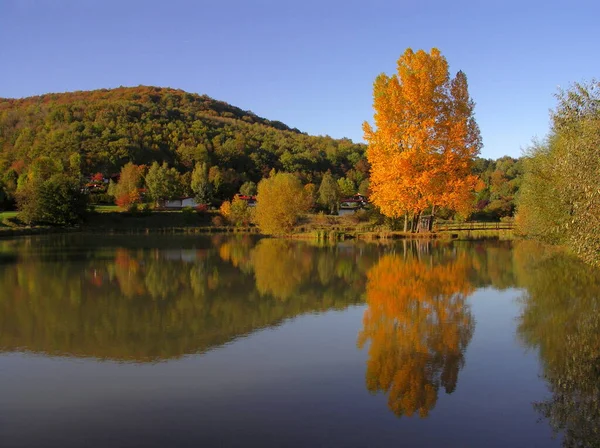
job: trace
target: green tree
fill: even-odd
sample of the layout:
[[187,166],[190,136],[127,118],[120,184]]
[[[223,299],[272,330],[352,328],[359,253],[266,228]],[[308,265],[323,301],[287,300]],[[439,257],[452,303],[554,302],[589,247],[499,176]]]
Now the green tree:
[[267,234],[282,234],[289,233],[297,222],[300,216],[307,211],[307,207],[308,201],[305,196],[306,192],[298,178],[291,174],[287,173],[275,173],[271,177],[261,180],[258,185],[257,204],[255,211],[255,219],[261,231]]
[[353,181],[348,178],[344,177],[337,180],[339,192],[341,196],[347,198],[353,196],[356,192],[356,187]]
[[181,195],[181,187],[180,176],[175,168],[169,168],[167,163],[160,165],[156,162],[154,162],[146,174],[145,179],[148,197],[158,205],[160,201],[167,199],[172,199]]
[[206,163],[197,163],[192,173],[191,180],[191,188],[195,196],[196,202],[200,204],[210,204],[212,201],[212,185],[209,179],[209,170]]
[[600,81],[587,84],[575,84],[572,88],[557,95],[558,105],[552,116],[552,129],[546,141],[530,149],[525,161],[525,171],[519,197],[517,222],[521,232],[547,242],[565,244],[586,261],[593,264],[600,264],[600,191],[598,187],[600,180]]
[[330,172],[327,172],[323,177],[318,192],[318,203],[324,207],[328,208],[330,213],[333,214],[337,213],[338,208],[339,204],[340,194],[339,187],[335,180]]
[[257,186],[254,182],[250,181],[246,181],[240,188],[240,194],[248,196],[252,196],[256,195],[257,191]]
[[239,198],[240,197],[236,197],[231,201],[226,218],[235,226],[248,226],[252,219],[252,210],[248,205],[247,201]]
[[19,193],[18,198],[20,217],[23,221],[29,224],[70,225],[74,225],[83,221],[88,206],[87,197],[82,191],[78,180],[65,174],[60,173],[52,175],[48,180],[41,182],[33,182],[24,187]]

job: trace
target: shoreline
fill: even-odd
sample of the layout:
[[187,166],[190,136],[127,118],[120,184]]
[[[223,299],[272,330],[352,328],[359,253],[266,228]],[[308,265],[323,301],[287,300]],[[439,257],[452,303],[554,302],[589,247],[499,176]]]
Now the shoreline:
[[377,230],[365,231],[358,228],[345,227],[344,229],[326,228],[313,229],[282,235],[268,235],[261,233],[257,227],[215,226],[171,226],[153,227],[115,226],[105,227],[84,225],[79,227],[16,227],[0,228],[0,239],[5,239],[23,236],[70,233],[84,233],[114,235],[133,234],[137,235],[166,234],[212,234],[219,233],[242,234],[252,234],[260,236],[301,240],[328,241],[358,240],[365,241],[410,239],[476,240],[493,239],[509,240],[516,239],[512,230],[475,230],[414,233],[385,230]]

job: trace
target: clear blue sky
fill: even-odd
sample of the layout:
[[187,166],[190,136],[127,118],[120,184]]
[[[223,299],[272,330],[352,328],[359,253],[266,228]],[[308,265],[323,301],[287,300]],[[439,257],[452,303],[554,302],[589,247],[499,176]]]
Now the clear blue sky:
[[361,122],[372,119],[372,83],[377,73],[394,73],[396,61],[406,48],[423,49],[438,47],[449,62],[452,73],[462,69],[468,77],[484,142],[483,157],[518,156],[535,136],[544,137],[549,127],[549,109],[554,107],[557,87],[600,76],[600,27],[600,1],[448,1],[306,0],[302,1],[204,0],[193,1],[63,0],[0,0],[0,97],[21,97],[45,93],[140,85],[166,86],[208,95],[307,132],[362,140]]

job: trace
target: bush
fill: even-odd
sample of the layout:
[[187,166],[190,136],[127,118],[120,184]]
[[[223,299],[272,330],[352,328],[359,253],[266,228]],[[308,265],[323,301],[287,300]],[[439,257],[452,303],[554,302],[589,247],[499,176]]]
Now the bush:
[[252,219],[252,209],[248,207],[248,203],[244,200],[236,197],[232,202],[230,208],[230,215],[228,218],[231,223],[236,226],[248,226]]
[[145,215],[150,215],[153,209],[152,205],[149,203],[143,203],[139,209],[140,214]]
[[219,209],[219,212],[221,215],[225,220],[229,220],[229,216],[231,215],[231,202],[229,201],[223,201]]
[[226,225],[225,219],[220,215],[215,215],[211,220],[212,225],[216,227],[222,227]]
[[24,186],[18,193],[18,203],[21,219],[28,224],[36,223],[62,226],[67,225],[74,225],[82,222],[87,212],[88,202],[88,196],[82,192],[78,180],[63,174],[55,174],[45,181],[41,182],[32,182]]
[[138,203],[132,203],[127,206],[127,212],[133,214],[137,214],[139,211],[139,207]]

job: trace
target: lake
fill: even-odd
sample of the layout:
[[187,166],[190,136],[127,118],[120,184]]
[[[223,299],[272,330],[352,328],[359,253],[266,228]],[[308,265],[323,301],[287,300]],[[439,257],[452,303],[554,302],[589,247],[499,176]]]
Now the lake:
[[4,447],[101,447],[296,446],[355,447],[420,446],[470,447],[599,446],[600,438],[600,273],[561,253],[526,241],[444,242],[432,241],[344,242],[327,246],[251,236],[88,235],[70,234],[0,240],[0,444]]

